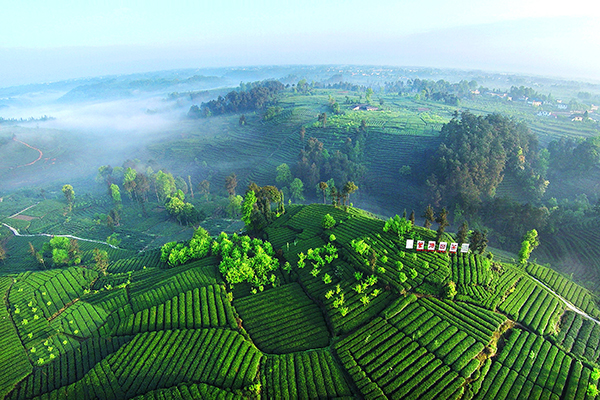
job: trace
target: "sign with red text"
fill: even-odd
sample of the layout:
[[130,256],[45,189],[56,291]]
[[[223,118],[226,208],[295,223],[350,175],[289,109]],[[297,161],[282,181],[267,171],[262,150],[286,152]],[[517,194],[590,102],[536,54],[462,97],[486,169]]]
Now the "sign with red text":
[[439,243],[438,252],[446,252],[447,250],[447,242],[441,242]]
[[436,247],[436,242],[434,241],[430,241],[428,242],[427,251],[435,251]]
[[425,250],[425,241],[420,240],[422,241],[417,241],[417,246],[416,250],[418,251],[422,251]]
[[451,243],[449,251],[451,253],[456,253],[458,249],[458,243]]

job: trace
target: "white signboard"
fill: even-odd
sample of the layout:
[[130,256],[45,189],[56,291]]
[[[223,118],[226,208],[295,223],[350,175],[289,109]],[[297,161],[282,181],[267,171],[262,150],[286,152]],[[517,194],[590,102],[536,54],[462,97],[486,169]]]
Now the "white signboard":
[[407,239],[406,244],[406,249],[413,249],[414,247],[414,240],[412,239]]
[[458,243],[451,243],[449,251],[451,253],[456,253],[458,249]]
[[419,251],[423,251],[425,248],[425,241],[417,241],[417,246],[416,250]]
[[447,242],[441,242],[439,243],[438,252],[446,252],[447,248]]
[[434,241],[429,241],[428,244],[427,251],[435,251],[436,247],[436,242]]
[[467,243],[463,243],[461,246],[461,253],[468,253],[469,249],[469,244]]

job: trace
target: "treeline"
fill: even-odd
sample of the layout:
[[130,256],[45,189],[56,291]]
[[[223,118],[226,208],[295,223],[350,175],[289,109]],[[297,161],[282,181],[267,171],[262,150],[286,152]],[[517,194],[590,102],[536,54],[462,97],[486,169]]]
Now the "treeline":
[[458,104],[458,98],[471,97],[474,90],[478,88],[478,84],[475,80],[470,81],[462,80],[456,83],[451,83],[442,79],[437,81],[416,78],[412,80],[391,82],[386,83],[384,89],[388,93],[397,93],[401,95],[408,93],[416,93],[427,99],[442,101],[453,105]]
[[360,183],[365,175],[366,169],[362,163],[363,153],[363,136],[361,131],[356,137],[354,141],[350,138],[347,138],[345,143],[340,150],[336,150],[333,154],[329,153],[321,141],[314,137],[309,138],[298,156],[297,162],[293,170],[294,176],[304,182],[311,188],[316,188],[319,182],[333,180],[339,185],[349,181]]
[[27,119],[21,118],[18,119],[14,118],[9,118],[7,119],[0,117],[0,124],[8,124],[24,122],[42,122],[55,120],[57,118],[45,115],[38,118],[33,117],[25,118]]
[[122,198],[121,194],[123,190],[129,199],[140,206],[144,216],[146,216],[146,204],[151,196],[156,197],[157,203],[164,205],[168,213],[181,224],[186,225],[194,224],[204,219],[205,215],[197,210],[191,203],[185,202],[185,196],[189,191],[193,191],[190,177],[188,177],[189,186],[182,177],[174,177],[171,173],[160,170],[156,172],[149,166],[145,167],[136,161],[127,160],[122,167],[112,167],[108,165],[99,167],[96,180],[106,185],[109,195],[112,199],[114,207],[104,219],[109,227],[119,226],[122,210]]
[[585,139],[577,139],[561,137],[561,139],[550,142],[547,149],[550,153],[550,168],[562,171],[578,171],[583,172],[587,171],[600,163],[600,137],[592,137]]
[[524,98],[528,98],[535,99],[543,101],[551,100],[551,96],[547,96],[539,93],[532,88],[521,85],[520,87],[515,86],[511,86],[509,94],[513,99]]
[[188,115],[191,118],[198,118],[224,114],[259,110],[273,100],[274,96],[284,89],[284,85],[280,82],[275,80],[268,80],[266,81],[244,84],[243,89],[231,91],[224,96],[219,96],[216,100],[212,100],[206,103],[202,102],[200,106],[195,105],[191,106]]
[[484,200],[494,197],[498,185],[502,182],[505,173],[512,173],[522,185],[525,191],[534,198],[540,198],[549,183],[545,179],[545,169],[538,152],[538,142],[536,136],[530,132],[526,125],[497,114],[492,114],[485,116],[476,116],[468,112],[464,112],[459,116],[455,115],[453,119],[442,128],[443,143],[438,147],[427,182],[431,203],[438,205],[443,201],[448,204],[456,203],[468,211],[476,211]]

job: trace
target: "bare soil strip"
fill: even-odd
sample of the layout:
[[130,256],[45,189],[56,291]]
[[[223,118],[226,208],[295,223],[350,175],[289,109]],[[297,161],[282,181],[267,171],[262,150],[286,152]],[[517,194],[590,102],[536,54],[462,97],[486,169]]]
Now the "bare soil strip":
[[28,144],[19,140],[14,137],[13,136],[13,140],[26,146],[30,148],[39,152],[39,155],[37,159],[29,163],[22,165],[17,166],[16,168],[24,167],[26,166],[30,166],[34,164],[38,161],[43,157],[43,152],[39,149]]

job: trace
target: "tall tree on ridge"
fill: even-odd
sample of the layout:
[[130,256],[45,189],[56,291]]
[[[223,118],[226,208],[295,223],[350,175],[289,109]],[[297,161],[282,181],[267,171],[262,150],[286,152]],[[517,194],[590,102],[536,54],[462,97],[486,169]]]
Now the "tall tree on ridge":
[[235,196],[236,192],[235,191],[238,183],[237,181],[237,177],[235,173],[233,173],[227,177],[226,178],[226,189],[230,197],[231,196]]

